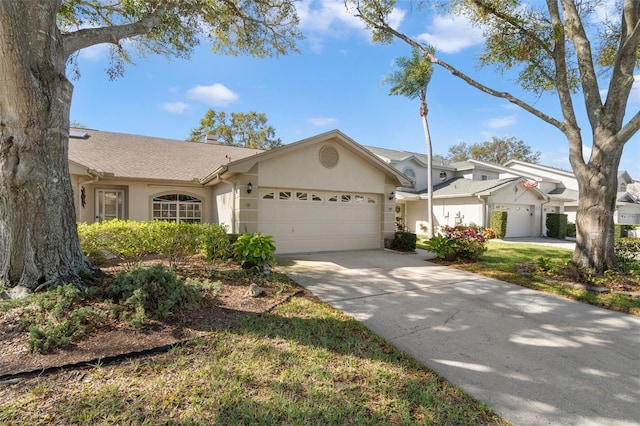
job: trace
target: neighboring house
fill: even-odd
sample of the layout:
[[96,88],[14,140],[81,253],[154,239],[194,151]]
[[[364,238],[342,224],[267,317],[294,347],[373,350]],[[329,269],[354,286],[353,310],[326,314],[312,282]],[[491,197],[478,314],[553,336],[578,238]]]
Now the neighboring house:
[[239,233],[261,231],[274,237],[278,253],[379,248],[383,247],[385,238],[392,238],[395,229],[394,192],[397,187],[409,187],[410,183],[406,176],[339,131],[334,130],[269,151],[232,147],[209,143],[198,143],[82,129],[72,129],[69,142],[69,163],[76,204],[76,220],[89,223],[116,218],[142,221],[155,220],[225,224],[231,233]]
[[[492,211],[506,211],[508,215],[506,237],[522,237],[546,235],[546,215],[550,213],[567,213],[569,222],[574,222],[578,199],[578,185],[573,173],[560,169],[518,161],[510,161],[503,166],[475,160],[453,163],[435,155],[432,167],[434,228],[436,232],[443,226],[461,224],[468,225],[489,226]],[[427,234],[427,155],[410,152],[367,147],[384,161],[414,180],[414,187],[396,188],[396,219],[399,226],[419,234]],[[625,171],[619,175],[620,192],[614,220],[618,223],[640,223],[640,203],[637,197],[624,188],[634,182]]]

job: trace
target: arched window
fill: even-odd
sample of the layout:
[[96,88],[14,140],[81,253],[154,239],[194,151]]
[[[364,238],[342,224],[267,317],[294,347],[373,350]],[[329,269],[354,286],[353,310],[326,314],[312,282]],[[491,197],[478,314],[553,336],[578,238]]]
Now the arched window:
[[202,204],[201,200],[195,197],[184,194],[169,194],[156,197],[153,200],[153,208],[152,219],[157,220],[193,223],[202,223]]
[[415,172],[411,167],[407,167],[403,169],[402,173],[408,177],[415,183],[416,178],[415,173]]

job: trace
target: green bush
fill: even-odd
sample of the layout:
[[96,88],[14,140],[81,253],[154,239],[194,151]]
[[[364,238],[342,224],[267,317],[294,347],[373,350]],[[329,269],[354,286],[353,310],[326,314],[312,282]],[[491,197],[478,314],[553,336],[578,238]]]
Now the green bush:
[[232,244],[237,240],[237,234],[227,234],[227,230],[224,226],[216,224],[207,224],[202,226],[201,243],[202,251],[205,255],[208,261],[225,260],[232,258],[233,256]]
[[206,255],[209,260],[226,259],[232,256],[230,237],[226,233],[225,226],[214,224],[195,224],[160,221],[146,222],[112,220],[100,223],[88,224],[78,224],[78,229],[81,247],[88,258],[97,264],[103,263],[105,259],[104,253],[110,253],[118,258],[129,268],[140,262],[143,257],[153,253],[169,261],[171,267],[195,254],[201,253]]
[[448,238],[441,234],[439,234],[424,242],[428,250],[433,253],[438,257],[443,259],[455,252],[456,241],[452,238]]
[[494,230],[496,237],[502,239],[506,235],[508,215],[507,211],[492,211],[490,218],[490,228]]
[[548,213],[546,219],[547,237],[551,238],[564,240],[567,235],[567,215],[559,213]]
[[566,228],[566,235],[569,237],[576,237],[576,224],[574,223],[567,223]]
[[617,238],[625,238],[628,236],[627,231],[630,230],[634,229],[634,225],[620,224],[615,224],[614,227],[614,237]]
[[180,223],[164,221],[153,221],[144,225],[147,229],[143,234],[149,235],[151,241],[150,250],[163,258],[168,260],[171,267],[198,253],[201,249],[201,237],[203,233],[202,225],[186,223]]
[[393,240],[391,244],[391,248],[395,250],[404,251],[408,252],[416,250],[417,237],[415,233],[405,232],[396,232]]
[[130,321],[133,325],[138,326],[142,325],[147,317],[163,320],[169,316],[173,307],[178,306],[189,309],[197,306],[200,296],[197,290],[190,286],[185,286],[172,270],[166,268],[161,264],[148,268],[135,268],[128,272],[122,272],[118,274],[112,284],[106,289],[106,293],[117,302],[127,308]]
[[637,262],[640,263],[640,239],[632,238],[620,238],[615,240],[614,249],[618,262],[623,263]]
[[273,237],[259,233],[248,233],[240,235],[237,240],[233,243],[233,250],[235,258],[242,266],[243,269],[256,269],[263,272],[265,265],[273,265],[275,262],[275,246],[273,242]]
[[74,337],[82,336],[90,329],[97,326],[103,322],[105,314],[97,308],[86,306],[76,308],[85,298],[85,293],[79,290],[75,286],[68,284],[32,296],[31,302],[26,308],[24,317],[20,323],[20,327],[29,331],[29,336],[27,343],[31,349],[43,353],[47,353],[59,348],[63,348],[69,345]]

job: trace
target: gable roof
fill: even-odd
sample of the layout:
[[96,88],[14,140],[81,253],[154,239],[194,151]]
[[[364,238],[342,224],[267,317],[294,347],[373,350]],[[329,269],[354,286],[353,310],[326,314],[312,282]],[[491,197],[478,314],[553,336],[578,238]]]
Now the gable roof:
[[90,175],[124,178],[199,182],[221,165],[262,152],[261,150],[234,147],[222,145],[202,143],[84,129],[71,129],[69,141],[69,159],[72,164],[86,169]]
[[380,169],[388,176],[395,180],[396,186],[407,186],[412,182],[409,178],[399,171],[382,160],[367,149],[340,131],[336,129],[308,138],[248,157],[222,165],[209,174],[202,182],[207,183],[216,182],[224,174],[245,173],[251,169],[255,164],[268,159],[287,154],[314,144],[330,140],[338,143],[350,151],[358,155],[371,165]]
[[[494,192],[512,184],[523,181],[521,177],[497,179],[493,180],[474,180],[461,177],[457,177],[434,186],[433,191],[433,199],[472,197],[486,195],[492,195]],[[426,199],[429,190],[425,190],[415,193],[400,191],[397,192],[399,199]],[[537,188],[528,188],[533,191],[536,192],[541,199],[548,199],[548,197]]]
[[[412,159],[422,165],[426,167],[428,163],[428,156],[425,154],[412,152],[401,150],[394,150],[385,148],[381,148],[369,146],[364,147],[379,157],[384,161],[388,163],[396,163]],[[451,168],[448,160],[439,155],[432,155],[432,164],[441,167]]]

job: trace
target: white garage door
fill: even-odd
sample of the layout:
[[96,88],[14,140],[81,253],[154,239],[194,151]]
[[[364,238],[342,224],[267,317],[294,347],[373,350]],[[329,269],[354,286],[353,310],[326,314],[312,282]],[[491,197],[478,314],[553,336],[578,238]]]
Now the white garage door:
[[531,226],[532,214],[531,206],[521,205],[510,205],[500,205],[496,206],[496,210],[506,211],[508,212],[507,221],[507,228],[505,237],[531,237]]
[[345,193],[282,189],[264,189],[260,189],[258,212],[258,229],[265,234],[273,235],[278,253],[293,253],[313,251],[324,251],[381,248],[381,219],[382,215],[381,196],[377,194]]

